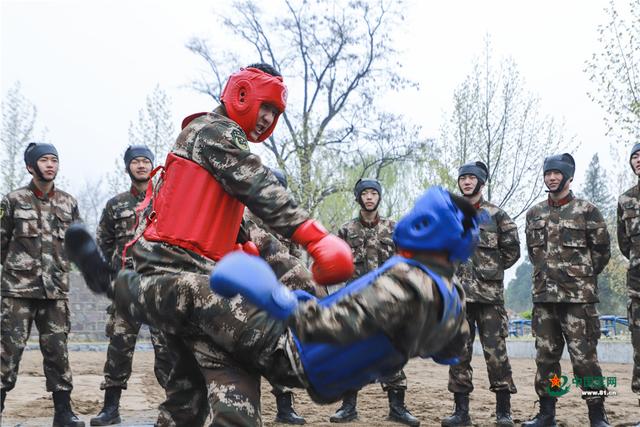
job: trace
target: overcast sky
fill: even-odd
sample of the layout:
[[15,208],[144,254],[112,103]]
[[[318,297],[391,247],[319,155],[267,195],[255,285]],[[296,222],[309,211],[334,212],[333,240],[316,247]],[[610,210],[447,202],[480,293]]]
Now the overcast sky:
[[[70,192],[79,190],[85,178],[97,177],[111,170],[114,160],[128,144],[128,127],[157,83],[171,96],[176,129],[184,116],[193,112],[211,110],[214,106],[209,98],[186,87],[205,65],[183,46],[191,36],[227,37],[213,12],[226,13],[228,1],[72,0],[1,0],[1,75],[2,95],[16,80],[21,82],[23,95],[38,107],[38,127],[48,129],[47,140],[57,145],[61,159],[61,171],[71,185]],[[406,76],[420,83],[419,91],[404,94],[406,100],[397,103],[397,110],[423,126],[426,136],[438,137],[441,122],[451,107],[453,91],[470,71],[473,59],[482,52],[486,33],[490,35],[496,58],[510,56],[515,60],[529,90],[541,98],[541,112],[566,121],[566,134],[577,138],[583,145],[577,154],[576,184],[580,184],[590,158],[598,149],[604,161],[609,157],[601,109],[588,99],[586,92],[591,87],[584,70],[584,61],[601,48],[596,41],[598,25],[607,21],[603,1],[477,1],[409,1],[405,14],[407,19],[396,35]],[[252,62],[257,58],[248,58],[241,65]],[[260,2],[265,8],[274,2]]]

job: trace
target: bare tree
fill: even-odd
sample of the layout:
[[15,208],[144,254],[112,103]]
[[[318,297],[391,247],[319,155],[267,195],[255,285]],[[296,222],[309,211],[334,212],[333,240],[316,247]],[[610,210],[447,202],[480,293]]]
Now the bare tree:
[[27,173],[24,163],[23,154],[27,144],[33,137],[37,113],[37,108],[20,93],[21,86],[17,81],[8,91],[2,102],[2,126],[1,135],[2,151],[0,164],[2,179],[0,191],[4,194],[17,188],[24,183]]
[[[374,101],[382,94],[414,85],[400,75],[391,36],[402,20],[400,2],[383,0],[374,2],[326,0],[313,1],[285,0],[275,18],[266,18],[255,2],[249,0],[235,4],[237,14],[223,19],[224,26],[255,51],[257,61],[270,63],[283,74],[290,89],[289,106],[280,121],[284,132],[277,132],[263,144],[274,162],[288,177],[291,189],[304,208],[313,213],[332,195],[351,192],[353,171],[358,170],[360,176],[378,176],[383,169],[392,165],[413,160],[427,142],[418,137],[419,128],[405,125],[402,118],[383,111]],[[227,76],[245,63],[228,62],[234,56],[219,45],[212,49],[205,40],[193,39],[186,46],[208,64],[207,76],[193,82],[193,87],[219,101],[219,95]]]
[[[640,0],[631,0],[626,8],[611,1],[605,11],[608,18],[607,22],[598,26],[598,40],[602,48],[586,61],[585,71],[594,85],[594,89],[588,93],[591,99],[601,106],[605,112],[604,120],[607,127],[607,134],[613,137],[614,142],[610,148],[610,154],[615,165],[628,162],[629,148],[640,139]],[[623,168],[615,168],[610,172],[614,177],[613,182],[618,184],[618,193],[632,185],[634,177]]]
[[[482,160],[489,168],[489,178],[484,191],[486,199],[499,206],[507,208],[515,219],[526,211],[540,196],[543,190],[542,171],[542,160],[546,155],[558,152],[567,147],[562,131],[552,118],[540,116],[538,98],[527,91],[515,64],[512,60],[505,59],[495,68],[488,37],[483,55],[474,65],[472,71],[455,91],[451,120],[442,129],[442,145],[450,148],[443,151],[449,165],[451,175],[455,176],[458,166],[469,161]],[[450,182],[455,186],[455,177]]]
[[103,179],[101,178],[93,181],[85,179],[82,190],[78,194],[77,200],[81,216],[84,222],[92,233],[96,230],[102,211],[109,196],[104,190]]
[[147,145],[154,154],[157,163],[162,162],[175,141],[176,136],[172,120],[171,105],[171,100],[166,93],[158,84],[147,97],[144,109],[139,110],[138,120],[130,123],[129,130],[129,140],[130,144]]

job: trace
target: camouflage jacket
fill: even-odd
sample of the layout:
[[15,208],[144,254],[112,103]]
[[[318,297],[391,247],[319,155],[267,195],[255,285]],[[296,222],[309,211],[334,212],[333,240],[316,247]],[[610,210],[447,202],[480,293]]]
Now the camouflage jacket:
[[48,194],[42,194],[32,181],[29,185],[11,192],[4,197],[0,205],[0,254],[2,263],[1,288],[1,296],[6,297],[46,299],[67,299],[69,288],[68,274],[70,265],[63,247],[65,233],[70,224],[80,220],[77,203],[74,197],[65,192],[55,188]]
[[246,239],[251,241],[257,245],[261,258],[264,258],[274,271],[281,283],[291,289],[302,289],[314,295],[317,294],[315,283],[310,272],[305,266],[302,261],[298,256],[302,251],[299,246],[289,240],[273,232],[257,217],[247,209],[244,214],[243,221],[243,227],[247,234]]
[[630,275],[627,281],[629,296],[632,298],[640,298],[640,277],[635,277],[640,275],[640,182],[628,190],[619,197],[617,209],[617,236],[619,248],[622,253],[629,261],[629,268],[638,271],[639,274]]
[[[222,106],[212,112],[193,119],[181,132],[171,150],[173,154],[193,161],[208,171],[221,185],[227,193],[244,204],[273,230],[284,237],[290,237],[294,232],[309,216],[296,202],[276,178],[261,162],[260,157],[250,152],[245,134],[237,124],[223,114]],[[132,249],[136,270],[143,274],[156,274],[160,272],[191,272],[203,274],[209,274],[216,262],[192,251],[162,242],[148,241],[142,236]],[[135,235],[140,235],[145,221],[141,221]]]
[[504,271],[512,266],[520,258],[520,244],[516,225],[506,213],[498,207],[481,199],[479,208],[488,213],[490,220],[480,225],[480,237],[478,245],[471,259],[459,266],[456,276],[464,288],[467,302],[498,304],[504,304],[503,290]]
[[533,265],[533,302],[570,303],[589,303],[598,302],[597,289],[597,276],[608,263],[610,256],[610,237],[602,215],[596,207],[587,201],[575,198],[571,192],[562,203],[553,203],[550,199],[541,202],[529,209],[526,216],[526,239],[529,257]]
[[[442,300],[435,284],[429,275],[417,267],[400,262],[375,279],[372,284],[360,291],[344,297],[331,306],[323,308],[314,300],[302,303],[289,321],[292,328],[301,341],[346,344],[369,336],[382,330],[391,340],[396,348],[409,358],[420,356],[427,356],[442,351],[445,347],[455,355],[461,351],[469,331],[464,312],[456,319],[452,319],[446,324],[439,326]],[[453,279],[453,269],[438,265],[426,259],[418,259],[435,273],[443,277],[450,288],[456,286],[462,296],[461,286]],[[451,340],[442,339],[449,336]]]
[[[111,261],[112,266],[118,270],[122,268],[122,254],[125,244],[134,237],[136,220],[135,211],[136,206],[144,199],[145,193],[139,193],[133,185],[130,190],[119,194],[110,199],[103,210],[101,216],[96,233],[96,237],[99,245],[106,258]],[[127,268],[133,268],[133,262],[131,258],[127,256],[126,265]]]
[[344,224],[338,231],[338,236],[349,244],[353,254],[355,271],[352,279],[357,278],[379,267],[395,253],[395,246],[392,239],[395,222],[389,219],[379,218],[369,225],[361,216]]

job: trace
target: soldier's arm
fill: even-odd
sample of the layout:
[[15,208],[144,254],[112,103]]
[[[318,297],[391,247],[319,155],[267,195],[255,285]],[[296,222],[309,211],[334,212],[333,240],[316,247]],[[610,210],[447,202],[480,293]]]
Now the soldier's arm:
[[338,230],[337,235],[339,237],[343,240],[347,241],[348,231],[347,225],[345,224]]
[[626,226],[625,222],[622,218],[623,214],[623,210],[622,205],[618,202],[617,209],[617,238],[619,247],[622,254],[629,260],[630,255],[630,251],[631,243],[630,237],[626,230]]
[[13,236],[13,210],[10,201],[5,196],[0,203],[0,261],[3,266],[8,252],[9,244]]
[[103,210],[96,231],[96,239],[99,246],[106,258],[110,261],[112,258],[115,251],[115,244],[116,240],[115,235],[115,223],[113,219],[113,214],[111,205],[108,202]]
[[290,321],[290,325],[295,331],[299,339],[303,341],[323,342],[344,344],[365,338],[381,331],[392,337],[396,336],[398,331],[404,329],[413,317],[413,313],[420,309],[420,302],[417,293],[405,282],[408,278],[390,271],[376,279],[374,283],[359,292],[347,296],[330,306],[322,307],[315,301],[309,301],[302,304]]
[[530,232],[529,234],[530,216],[530,212],[532,211],[528,211],[526,215],[525,226],[525,242],[527,246],[527,251],[529,260],[533,260],[531,247],[530,244],[529,238]]
[[590,248],[592,263],[595,274],[599,274],[606,266],[610,258],[610,238],[606,224],[599,210],[594,206],[586,212],[587,242],[589,248]]
[[194,159],[203,161],[201,162],[223,187],[225,191],[239,200],[276,232],[286,237],[290,237],[298,227],[309,218],[309,214],[299,207],[291,195],[283,188],[275,177],[267,168],[263,166],[259,157],[249,151],[245,135],[240,129],[232,126],[219,124],[212,124],[201,129],[195,142],[194,153]]
[[314,295],[317,295],[315,284],[309,271],[304,266],[301,261],[290,254],[289,249],[272,234],[260,227],[253,221],[249,218],[245,217],[245,225],[251,241],[256,245],[262,258],[267,262],[275,273],[280,282],[291,289],[302,289]]
[[501,212],[498,225],[499,227],[499,246],[501,259],[505,270],[511,267],[520,257],[520,245],[517,227],[514,221],[505,213]]

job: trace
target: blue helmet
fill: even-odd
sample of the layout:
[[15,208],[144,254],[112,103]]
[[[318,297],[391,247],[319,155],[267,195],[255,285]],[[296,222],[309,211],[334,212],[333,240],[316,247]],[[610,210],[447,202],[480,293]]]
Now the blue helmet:
[[414,205],[413,209],[398,222],[393,234],[393,240],[398,248],[412,250],[444,251],[448,252],[450,261],[457,262],[465,262],[472,254],[478,241],[480,217],[470,204],[470,211],[464,212],[459,205],[455,202],[450,193],[440,187],[432,187],[423,194]]

